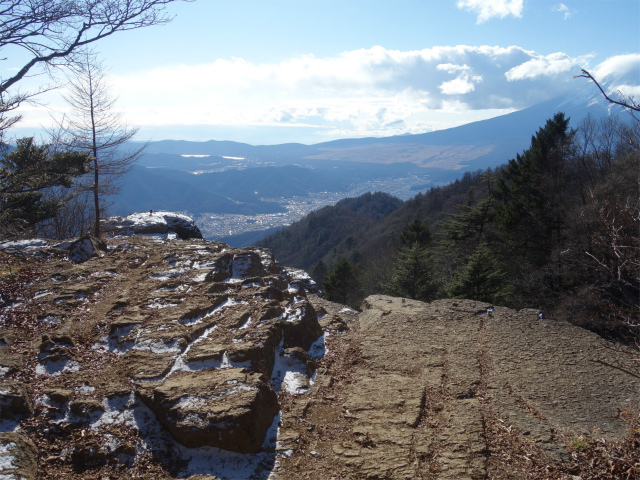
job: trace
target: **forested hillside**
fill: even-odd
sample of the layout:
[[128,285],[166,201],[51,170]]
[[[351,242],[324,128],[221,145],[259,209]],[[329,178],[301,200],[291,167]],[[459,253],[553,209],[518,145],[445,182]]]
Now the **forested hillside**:
[[299,221],[277,232],[257,244],[281,253],[280,261],[286,265],[306,269],[318,262],[332,251],[342,242],[352,246],[354,241],[352,236],[373,227],[376,221],[382,219],[398,208],[404,202],[385,193],[365,193],[361,197],[343,199],[333,206],[325,207],[310,214]]
[[[593,329],[618,335],[630,333],[639,316],[639,178],[638,129],[625,127],[614,119],[583,121],[577,130],[568,129],[569,121],[562,113],[557,114],[533,135],[530,147],[498,169],[468,173],[453,183],[420,194],[378,219],[362,216],[340,204],[320,210],[263,241],[286,264],[308,270],[323,286],[325,295],[358,306],[362,298],[372,293],[386,293],[424,300],[446,297],[472,298],[517,308],[528,307],[571,320],[585,322]],[[349,201],[373,212],[380,203],[377,193]]]

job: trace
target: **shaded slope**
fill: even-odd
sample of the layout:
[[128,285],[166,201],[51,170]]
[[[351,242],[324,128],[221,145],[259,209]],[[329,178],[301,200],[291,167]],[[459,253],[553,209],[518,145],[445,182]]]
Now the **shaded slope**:
[[342,241],[353,242],[353,235],[371,227],[375,221],[385,217],[402,205],[402,201],[383,193],[378,192],[373,194],[368,193],[356,198],[345,199],[332,206],[325,207],[308,215],[301,220],[266,238],[257,244],[261,246],[269,248],[277,252],[283,263],[298,268],[307,268],[315,263],[331,251]]
[[271,202],[263,202],[256,198],[250,202],[242,203],[230,198],[221,193],[216,191],[215,187],[200,185],[193,181],[196,176],[183,172],[165,169],[138,168],[133,169],[125,178],[120,193],[112,198],[113,204],[109,211],[115,214],[127,214],[137,211],[159,210],[178,211],[187,211],[191,213],[209,212],[218,213],[252,214],[259,213],[275,213],[284,211],[283,207]]

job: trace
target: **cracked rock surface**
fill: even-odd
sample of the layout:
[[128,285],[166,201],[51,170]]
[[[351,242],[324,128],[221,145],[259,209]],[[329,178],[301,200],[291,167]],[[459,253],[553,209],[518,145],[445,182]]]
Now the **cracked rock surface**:
[[[63,250],[34,242],[34,251],[15,253],[7,281],[0,283],[0,478],[53,479],[301,479],[503,479],[500,460],[519,456],[528,461],[522,450],[500,443],[500,435],[510,434],[540,454],[550,466],[571,463],[570,438],[595,431],[599,437],[611,442],[627,433],[621,414],[640,398],[637,360],[609,347],[595,334],[556,319],[539,319],[535,310],[516,311],[469,300],[444,300],[428,303],[383,296],[368,297],[359,312],[317,297],[307,275],[281,266],[269,251],[254,248],[236,249],[217,242],[140,237],[111,238],[107,249],[75,264]],[[544,478],[572,478],[556,474]]]
[[242,250],[198,239],[184,240],[140,236],[112,238],[108,249],[79,260],[65,251],[39,244],[36,251],[15,254],[15,274],[2,285],[0,320],[0,477],[15,478],[92,478],[102,472],[119,477],[126,471],[154,472],[150,478],[180,478],[197,474],[217,478],[249,478],[273,467],[281,397],[309,392],[316,366],[314,358],[321,358],[324,347],[323,331],[314,308],[307,298],[313,282],[301,272],[291,272],[278,263],[269,251],[248,248]]
[[632,357],[607,349],[596,335],[562,321],[538,319],[536,311],[516,311],[498,307],[488,316],[488,304],[465,300],[443,300],[430,303],[373,295],[365,300],[358,327],[352,330],[348,343],[342,344],[342,357],[332,359],[329,370],[334,382],[317,387],[317,395],[302,408],[294,406],[284,414],[281,435],[295,453],[279,464],[281,478],[314,478],[429,479],[489,479],[498,474],[492,461],[496,456],[515,452],[498,452],[491,442],[488,424],[498,422],[516,432],[558,465],[570,459],[566,435],[597,431],[599,436],[612,440],[625,434],[628,427],[619,414],[640,397],[639,379],[624,372],[637,372]]

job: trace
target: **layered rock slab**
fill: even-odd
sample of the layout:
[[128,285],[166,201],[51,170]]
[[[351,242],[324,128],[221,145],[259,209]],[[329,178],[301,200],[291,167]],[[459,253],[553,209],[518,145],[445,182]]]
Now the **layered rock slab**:
[[[41,246],[32,260],[38,271],[13,298],[4,296],[0,318],[0,432],[17,433],[37,449],[37,455],[49,460],[40,464],[42,478],[93,475],[85,472],[116,467],[125,469],[151,458],[166,470],[155,478],[201,474],[229,478],[229,471],[242,472],[241,478],[262,474],[273,462],[279,403],[274,387],[280,378],[270,379],[277,359],[288,348],[296,354],[297,374],[311,376],[316,364],[304,355],[322,332],[314,307],[307,301],[309,279],[299,279],[277,262],[270,251],[254,249],[234,249],[217,242],[168,240],[160,237],[121,237],[110,240],[108,250],[76,264],[62,248]],[[28,442],[12,443],[12,456],[18,459]]]
[[264,376],[241,369],[230,368],[221,370],[206,370],[190,374],[178,374],[171,377],[158,386],[138,389],[140,394],[147,405],[154,411],[161,422],[179,442],[190,448],[207,446],[245,453],[253,453],[259,450],[264,440],[265,435],[279,409],[278,401],[275,393],[269,387]]
[[508,453],[497,451],[487,425],[496,422],[545,456],[551,464],[569,464],[571,437],[592,432],[609,439],[624,437],[628,427],[619,414],[640,397],[640,390],[632,357],[607,347],[597,335],[555,319],[540,320],[534,310],[516,311],[467,300],[444,300],[428,303],[374,295],[365,300],[359,318],[359,328],[346,336],[341,358],[327,372],[336,380],[319,387],[316,396],[301,409],[292,408],[290,416],[284,416],[282,435],[288,439],[286,446],[297,451],[282,464],[278,474],[285,479],[305,477],[317,470],[323,478],[448,479],[486,479],[498,474],[493,457]]

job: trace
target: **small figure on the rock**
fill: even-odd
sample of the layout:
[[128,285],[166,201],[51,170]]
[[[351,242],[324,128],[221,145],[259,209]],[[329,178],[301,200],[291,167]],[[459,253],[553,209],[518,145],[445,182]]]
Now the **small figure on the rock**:
[[489,308],[488,310],[487,308],[487,315],[488,317],[492,317],[493,315],[493,313],[492,313],[494,309],[493,308]]
[[152,215],[153,215],[153,211],[151,208],[149,214]]
[[539,312],[538,315],[539,319],[544,319],[544,315],[543,312]]

